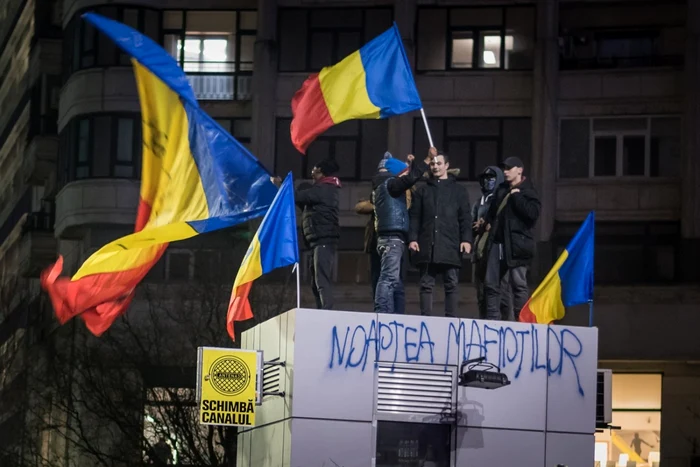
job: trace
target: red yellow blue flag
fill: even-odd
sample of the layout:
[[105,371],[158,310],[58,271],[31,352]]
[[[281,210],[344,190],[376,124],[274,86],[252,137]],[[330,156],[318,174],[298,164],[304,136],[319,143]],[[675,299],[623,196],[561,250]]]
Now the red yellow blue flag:
[[588,216],[566,248],[561,254],[555,264],[524,306],[520,313],[519,321],[532,323],[549,324],[564,317],[566,307],[587,303],[593,299],[595,214],[591,212]]
[[394,26],[378,36],[336,64],[322,69],[319,73],[311,75],[294,95],[291,103],[293,118],[291,125],[291,138],[294,145],[301,153],[305,153],[309,145],[321,134],[334,125],[351,119],[379,119],[402,114],[422,108],[421,101],[398,29],[394,22]]
[[133,296],[134,289],[163,254],[168,243],[241,223],[265,214],[277,191],[268,172],[257,159],[200,108],[186,75],[169,54],[152,40],[128,26],[90,12],[82,17],[110,38],[131,57],[137,83],[143,122],[143,160],[140,199],[134,233],[109,243],[88,258],[71,278],[59,277],[63,267],[62,257],[42,274],[42,285],[49,295],[58,319],[62,324],[74,316],[81,315],[90,331],[97,336],[103,333],[120,314],[124,313]]
[[234,330],[233,326],[235,321],[243,321],[253,317],[248,297],[253,281],[277,268],[292,265],[298,263],[299,259],[293,180],[290,172],[283,182],[276,196],[250,244],[234,282],[227,315],[227,329],[231,338],[235,340]]

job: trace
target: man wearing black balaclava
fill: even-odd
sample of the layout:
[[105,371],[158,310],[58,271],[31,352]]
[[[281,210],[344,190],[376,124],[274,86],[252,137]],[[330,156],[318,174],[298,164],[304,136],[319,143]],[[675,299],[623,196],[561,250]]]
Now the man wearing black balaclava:
[[508,284],[508,275],[503,277],[501,285],[501,297],[500,314],[492,316],[487,316],[484,288],[484,282],[486,271],[488,254],[486,241],[481,242],[485,216],[488,212],[494,196],[496,187],[505,182],[502,170],[496,166],[488,166],[478,177],[482,195],[475,203],[472,209],[473,230],[475,249],[472,259],[474,265],[474,273],[479,315],[480,319],[505,320],[513,321],[512,298]]

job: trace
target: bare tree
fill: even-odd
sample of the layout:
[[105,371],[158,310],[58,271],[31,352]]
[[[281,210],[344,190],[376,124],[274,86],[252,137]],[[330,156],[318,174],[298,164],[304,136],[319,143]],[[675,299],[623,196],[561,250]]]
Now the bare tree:
[[[42,407],[54,417],[43,417],[54,435],[62,439],[52,450],[53,458],[62,460],[62,465],[119,466],[150,465],[235,466],[237,429],[199,424],[195,390],[197,348],[202,346],[223,347],[238,347],[241,331],[284,311],[294,302],[294,288],[290,280],[279,282],[262,280],[254,285],[251,296],[255,319],[236,324],[237,338],[235,344],[227,334],[225,322],[231,290],[229,277],[176,284],[149,284],[141,286],[129,311],[99,338],[88,333],[78,318],[61,328],[49,345],[44,346],[42,365],[30,384],[34,389],[35,408]],[[281,277],[290,276],[289,271],[282,271]]]
[[30,369],[32,361],[30,324],[36,319],[41,302],[36,279],[26,278],[16,274],[2,273],[0,277],[0,465],[9,467],[24,466],[49,466],[50,463],[45,454],[44,432],[41,428],[45,425],[46,415],[44,406],[34,406],[30,389]]

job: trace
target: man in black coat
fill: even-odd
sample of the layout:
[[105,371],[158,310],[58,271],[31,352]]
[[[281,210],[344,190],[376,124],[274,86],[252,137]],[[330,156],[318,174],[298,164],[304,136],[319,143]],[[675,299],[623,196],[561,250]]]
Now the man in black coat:
[[422,315],[432,315],[432,294],[437,274],[442,274],[445,293],[445,316],[455,316],[458,304],[458,283],[459,273],[462,263],[462,254],[471,252],[472,230],[469,196],[466,188],[458,184],[455,177],[448,174],[449,160],[445,154],[439,154],[430,161],[431,178],[417,190],[413,198],[410,214],[409,249],[415,253],[415,260],[420,269],[420,306]]
[[535,245],[533,229],[540,215],[540,201],[532,182],[523,175],[524,165],[518,157],[509,157],[501,165],[504,172],[505,182],[499,186],[483,224],[489,235],[490,246],[485,281],[485,292],[487,316],[500,316],[499,304],[501,299],[500,286],[502,277],[507,274],[510,290],[513,296],[514,319],[518,321],[520,311],[530,297],[527,282],[527,271],[534,257]]
[[501,284],[501,298],[500,315],[487,316],[484,285],[488,256],[487,240],[481,227],[493,202],[496,190],[505,180],[502,170],[496,166],[488,166],[478,177],[482,195],[474,204],[472,210],[474,245],[472,260],[474,264],[474,281],[477,293],[477,300],[479,312],[479,318],[497,320],[513,320],[512,299],[508,282],[508,276],[504,274]]
[[338,214],[339,206],[339,192],[341,184],[338,178],[333,176],[339,169],[338,164],[333,159],[326,159],[317,164],[313,169],[311,173],[314,183],[310,188],[296,191],[295,196],[296,205],[302,209],[302,230],[305,243],[311,248],[313,257],[311,263],[312,290],[316,300],[317,309],[332,309],[334,304],[332,285],[332,276],[334,268],[336,251],[340,233]]

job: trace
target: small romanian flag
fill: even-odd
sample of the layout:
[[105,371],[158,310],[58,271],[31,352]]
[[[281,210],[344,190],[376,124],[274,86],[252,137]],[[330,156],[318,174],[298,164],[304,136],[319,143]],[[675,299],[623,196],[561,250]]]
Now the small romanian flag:
[[594,256],[594,243],[595,221],[594,212],[591,212],[578,231],[562,253],[553,267],[520,312],[519,321],[532,323],[549,324],[564,317],[565,313],[565,307],[573,306],[590,302],[593,298]]
[[318,74],[311,75],[293,97],[291,105],[293,116],[291,124],[291,138],[294,145],[301,153],[305,153],[309,145],[320,135],[332,126],[347,120],[358,119],[379,119],[402,114],[422,108],[421,102],[396,23],[392,27],[335,65],[323,68]]
[[248,297],[253,281],[277,268],[288,266],[299,262],[293,179],[290,172],[285,179],[251,242],[235,279],[227,315],[227,329],[231,338],[235,341],[234,322],[247,320],[253,317]]

